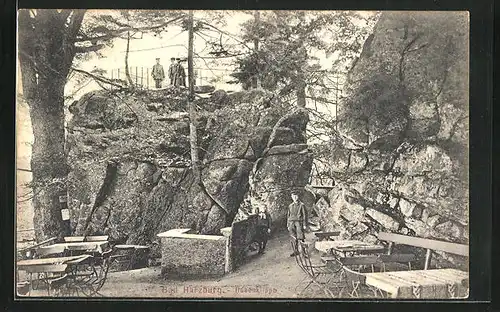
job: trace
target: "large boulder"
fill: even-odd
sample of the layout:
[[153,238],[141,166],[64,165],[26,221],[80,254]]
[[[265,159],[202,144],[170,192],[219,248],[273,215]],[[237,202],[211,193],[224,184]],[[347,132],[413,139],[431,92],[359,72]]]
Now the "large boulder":
[[[310,172],[312,167],[312,156],[306,144],[294,144],[283,146],[275,146],[270,149],[264,158],[259,159],[257,165],[252,173],[251,196],[251,201],[252,205],[261,206],[265,206],[270,214],[273,221],[273,227],[282,227],[286,221],[288,205],[292,202],[291,197],[291,191],[301,191],[301,195],[302,201],[312,201],[307,198],[312,196],[305,188],[309,181]],[[312,203],[308,203],[309,211],[312,207]]]

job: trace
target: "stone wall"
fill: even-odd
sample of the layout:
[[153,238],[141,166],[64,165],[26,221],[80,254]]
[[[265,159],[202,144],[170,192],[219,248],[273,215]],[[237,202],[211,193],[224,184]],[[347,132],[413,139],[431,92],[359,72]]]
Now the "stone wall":
[[173,279],[204,278],[224,276],[226,263],[226,250],[227,238],[223,236],[188,234],[189,229],[176,229],[158,234],[161,240],[161,252],[162,250],[161,271],[163,276]]

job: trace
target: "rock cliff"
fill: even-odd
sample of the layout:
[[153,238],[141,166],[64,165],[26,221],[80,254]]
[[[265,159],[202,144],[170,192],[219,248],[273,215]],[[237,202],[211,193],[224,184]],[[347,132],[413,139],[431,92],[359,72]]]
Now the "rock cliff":
[[[336,182],[335,188],[319,203],[323,230],[341,228],[342,236],[376,242],[376,232],[386,231],[463,243],[468,243],[468,19],[467,13],[424,12],[416,13],[389,12],[383,14],[365,44],[362,53],[350,72],[345,95],[339,110],[338,134],[331,141],[331,170]],[[467,267],[467,260],[442,254],[435,261],[437,265],[445,265],[449,262]]]

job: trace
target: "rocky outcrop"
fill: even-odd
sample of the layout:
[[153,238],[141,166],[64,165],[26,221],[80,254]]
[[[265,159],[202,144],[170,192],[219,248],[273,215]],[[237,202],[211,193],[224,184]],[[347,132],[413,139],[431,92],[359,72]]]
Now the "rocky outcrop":
[[264,91],[258,90],[228,94],[221,90],[214,92],[212,98],[197,100],[198,112],[197,122],[203,185],[194,184],[194,176],[190,167],[189,116],[183,111],[186,107],[185,94],[176,93],[172,90],[154,90],[136,93],[91,92],[69,107],[73,117],[68,124],[68,158],[71,169],[69,176],[69,204],[73,232],[80,234],[107,234],[118,242],[143,244],[153,241],[157,233],[175,228],[191,228],[202,234],[220,234],[221,228],[231,225],[245,197],[259,198],[270,190],[282,190],[273,194],[271,212],[277,220],[283,217],[289,201],[288,191],[293,188],[302,188],[308,181],[312,159],[305,144],[304,133],[308,119],[305,111],[299,109],[292,111]]
[[[343,238],[352,238],[376,242],[376,232],[386,231],[463,243],[468,242],[468,113],[468,15],[461,13],[412,12],[398,13],[383,13],[374,30],[373,36],[365,45],[358,61],[350,73],[346,89],[346,96],[339,109],[339,132],[333,140],[331,159],[331,171],[337,186],[327,195],[329,205],[320,212],[321,225],[325,230],[340,229]],[[446,266],[451,262],[466,266],[466,260],[448,255],[442,255],[435,259],[436,264]]]

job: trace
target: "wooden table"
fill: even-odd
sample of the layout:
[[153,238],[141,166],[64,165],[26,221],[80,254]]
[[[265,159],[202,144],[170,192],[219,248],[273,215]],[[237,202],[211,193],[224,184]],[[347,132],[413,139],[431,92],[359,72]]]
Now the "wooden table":
[[398,271],[392,272],[370,273],[365,273],[366,278],[365,283],[370,286],[372,286],[384,291],[389,294],[391,298],[408,298],[431,299],[443,299],[461,297],[466,296],[468,289],[468,272],[452,269],[434,269],[430,270]]
[[340,240],[336,241],[319,241],[315,242],[315,247],[316,249],[325,253],[334,254],[334,252],[339,252],[345,257],[347,253],[362,253],[371,252],[375,253],[384,251],[384,246],[372,244],[356,240]]
[[79,256],[59,257],[47,258],[37,259],[21,260],[17,262],[18,269],[23,270],[29,269],[31,267],[36,266],[56,264],[79,264],[93,256],[87,255],[81,255]]
[[61,253],[67,250],[72,251],[85,251],[101,253],[109,246],[109,241],[98,241],[96,242],[77,242],[59,243],[51,245],[38,248],[38,252],[44,255],[48,255]]

